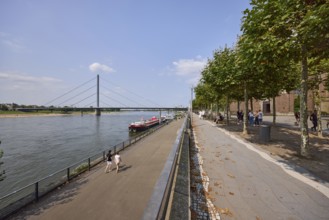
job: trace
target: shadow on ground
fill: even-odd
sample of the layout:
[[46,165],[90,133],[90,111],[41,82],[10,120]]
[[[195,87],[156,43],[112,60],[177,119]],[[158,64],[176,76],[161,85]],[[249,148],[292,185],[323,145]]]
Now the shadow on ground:
[[297,166],[292,166],[297,171],[306,174],[309,172],[317,178],[313,178],[314,180],[324,182],[329,182],[329,141],[329,134],[323,134],[323,137],[319,137],[317,133],[310,131],[309,135],[310,151],[311,157],[307,158],[300,156],[300,149],[301,137],[299,127],[288,126],[284,127],[279,125],[274,126],[269,124],[271,126],[270,141],[265,143],[260,140],[260,131],[261,127],[256,126],[247,128],[249,134],[245,135],[242,134],[243,128],[241,124],[239,125],[235,122],[230,122],[229,126],[224,123],[217,125],[219,127],[226,130],[235,135],[245,140],[266,151],[273,156],[278,156],[283,159],[281,162],[290,163]]

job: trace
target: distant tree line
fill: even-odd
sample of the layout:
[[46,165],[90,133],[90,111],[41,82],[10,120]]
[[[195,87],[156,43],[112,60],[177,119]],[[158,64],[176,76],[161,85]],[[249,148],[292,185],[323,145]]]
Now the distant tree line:
[[[14,103],[0,103],[0,110],[5,111],[14,111],[19,108],[25,108],[29,109],[38,108],[46,108],[50,109],[65,108],[75,108],[71,106],[58,107],[56,106],[51,105],[53,106],[36,105],[21,105]],[[93,108],[93,106],[90,106],[90,108]]]
[[0,110],[5,111],[16,110],[18,108],[41,108],[46,106],[30,105],[21,105],[14,103],[0,103]]
[[[321,112],[320,105],[321,100],[318,86],[323,82],[329,92],[329,83],[328,79],[329,63],[329,0],[251,0],[251,8],[244,11],[241,28],[243,34],[238,37],[236,44],[232,47],[221,48],[214,51],[213,56],[202,71],[201,79],[195,89],[195,98],[193,102],[193,109],[209,108],[213,104],[224,107],[228,114],[230,102],[244,101],[246,110],[248,110],[248,101],[253,100],[272,99],[274,104],[273,109],[273,123],[275,124],[276,116],[275,99],[283,91],[289,92],[295,90],[299,92],[301,123],[301,139],[300,154],[309,158],[309,137],[307,123],[308,110],[307,105],[307,95],[309,90],[313,91],[317,110]],[[247,111],[244,111],[243,133],[247,133]],[[318,119],[321,120],[321,113]]]

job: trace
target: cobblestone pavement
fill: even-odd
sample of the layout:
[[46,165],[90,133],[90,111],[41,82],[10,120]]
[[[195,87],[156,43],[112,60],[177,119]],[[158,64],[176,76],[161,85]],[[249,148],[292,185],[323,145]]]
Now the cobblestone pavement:
[[197,140],[194,139],[194,145],[190,151],[191,157],[191,198],[192,204],[191,208],[193,213],[192,215],[192,219],[204,220],[213,219],[220,220],[220,216],[218,212],[214,206],[209,195],[209,177],[205,173],[203,169],[203,160],[199,152],[200,150],[197,144]]

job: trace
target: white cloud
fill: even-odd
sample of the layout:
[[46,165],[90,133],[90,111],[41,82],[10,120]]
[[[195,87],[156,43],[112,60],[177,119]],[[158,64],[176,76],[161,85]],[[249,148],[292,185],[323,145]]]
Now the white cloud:
[[187,78],[185,83],[192,85],[196,85],[198,82],[200,78],[201,74],[201,72],[206,65],[208,60],[199,56],[194,59],[181,59],[172,63],[174,67],[174,73],[179,76]]
[[20,44],[17,42],[10,40],[3,40],[2,43],[10,48],[12,48],[14,50],[21,50],[25,48]]
[[0,100],[6,103],[10,103],[14,102],[20,104],[43,104],[50,100],[51,98],[55,97],[58,91],[63,91],[63,87],[65,87],[62,80],[56,78],[44,76],[33,76],[29,74],[16,72],[0,72]]
[[95,62],[96,63],[91,64],[89,67],[89,69],[93,72],[114,72],[116,71],[112,68],[106,65]]
[[1,32],[0,31],[1,44],[8,48],[9,48],[13,51],[19,52],[25,49],[25,47],[22,42],[22,41],[17,38],[13,38],[15,37],[7,33]]
[[173,62],[173,64],[175,68],[175,72],[177,75],[184,76],[195,76],[196,74],[200,74],[205,65],[206,65],[207,61],[208,60],[204,59],[198,57],[197,59],[181,59],[177,61]]
[[61,80],[55,78],[49,77],[40,77],[30,76],[26,74],[8,73],[6,73],[0,72],[0,79],[9,80],[16,82],[34,83],[48,83],[61,82]]

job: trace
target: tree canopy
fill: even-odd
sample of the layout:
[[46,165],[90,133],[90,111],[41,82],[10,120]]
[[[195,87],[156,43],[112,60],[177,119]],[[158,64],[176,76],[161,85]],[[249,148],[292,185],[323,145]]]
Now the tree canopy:
[[[243,12],[241,29],[242,33],[235,47],[216,50],[213,54],[213,58],[208,60],[208,64],[202,72],[200,87],[196,89],[196,99],[201,96],[211,102],[221,97],[226,96],[232,100],[239,101],[244,97],[246,102],[248,98],[262,99],[269,98],[275,99],[283,90],[288,91],[297,90],[301,91],[300,106],[302,123],[301,130],[301,155],[308,156],[309,150],[307,120],[307,92],[312,84],[310,75],[328,72],[329,38],[329,0],[250,0],[251,7]],[[206,89],[206,93],[201,88]]]

